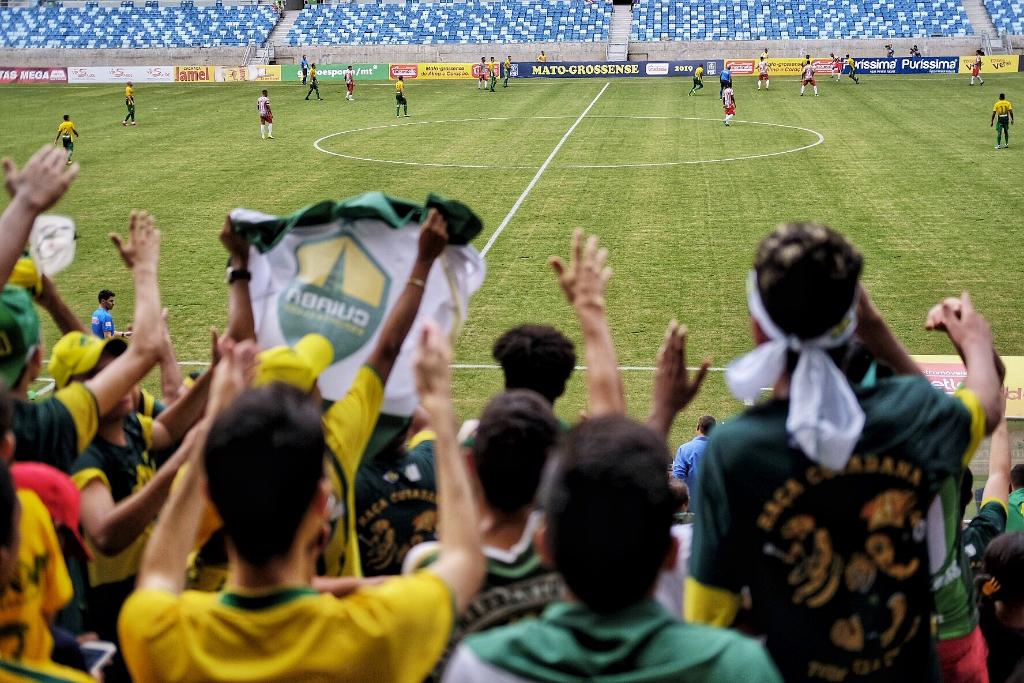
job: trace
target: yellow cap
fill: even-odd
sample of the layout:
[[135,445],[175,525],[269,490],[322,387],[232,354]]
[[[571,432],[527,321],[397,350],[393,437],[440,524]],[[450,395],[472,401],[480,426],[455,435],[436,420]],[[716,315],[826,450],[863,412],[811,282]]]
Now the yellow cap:
[[127,348],[127,343],[121,338],[110,338],[103,340],[82,332],[75,331],[64,335],[53,348],[49,365],[49,372],[55,381],[57,389],[64,388],[74,376],[85,374],[93,370],[105,350],[109,350],[113,355],[118,356]]
[[25,288],[34,296],[38,296],[41,292],[42,288],[41,276],[37,269],[35,264],[31,258],[22,256],[17,262],[7,283]]
[[307,392],[312,390],[320,374],[332,364],[334,357],[333,347],[327,338],[319,334],[312,333],[305,336],[292,347],[278,346],[265,350],[258,355],[259,365],[252,385],[257,387],[276,382],[283,382]]

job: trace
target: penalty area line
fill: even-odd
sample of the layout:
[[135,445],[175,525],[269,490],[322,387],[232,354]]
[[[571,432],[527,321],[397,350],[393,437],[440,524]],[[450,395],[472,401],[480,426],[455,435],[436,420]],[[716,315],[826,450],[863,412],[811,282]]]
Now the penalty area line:
[[532,191],[554,158],[577,127],[601,97],[611,84],[609,80],[561,138],[509,211],[487,242],[481,252],[482,258],[486,256],[498,238],[516,214],[521,206]]

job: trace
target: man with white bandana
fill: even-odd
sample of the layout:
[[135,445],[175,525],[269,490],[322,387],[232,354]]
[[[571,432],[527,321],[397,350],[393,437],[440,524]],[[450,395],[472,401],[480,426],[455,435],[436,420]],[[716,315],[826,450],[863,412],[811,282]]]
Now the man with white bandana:
[[[766,636],[766,645],[786,681],[938,680],[931,630],[926,511],[942,482],[968,461],[985,433],[993,430],[1002,415],[1000,367],[987,322],[975,312],[968,296],[943,302],[929,317],[929,328],[946,331],[968,366],[964,387],[952,397],[930,387],[858,284],[863,258],[840,234],[815,223],[782,225],[761,243],[747,284],[756,349],[729,365],[726,381],[737,398],[755,399],[762,387],[773,387],[773,398],[715,429],[702,462],[690,572],[685,592],[686,620],[727,626],[736,618],[742,589],[750,589],[752,626]],[[865,387],[851,385],[837,364],[854,338],[897,375]]]

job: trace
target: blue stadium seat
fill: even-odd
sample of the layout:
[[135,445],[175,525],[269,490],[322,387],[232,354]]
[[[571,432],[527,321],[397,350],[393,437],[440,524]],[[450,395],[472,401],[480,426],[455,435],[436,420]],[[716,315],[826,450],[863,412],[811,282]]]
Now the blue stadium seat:
[[1024,34],[1024,0],[985,0],[985,4],[988,9],[994,24],[998,31],[1018,35]]
[[86,3],[84,7],[67,8],[59,6],[0,8],[0,48],[111,48],[237,46],[264,42],[278,19],[276,13],[269,5],[195,7],[191,0],[183,0],[179,8],[159,7],[156,0],[146,0],[144,8],[134,7],[134,0],[123,0],[119,7],[101,7],[95,2]]

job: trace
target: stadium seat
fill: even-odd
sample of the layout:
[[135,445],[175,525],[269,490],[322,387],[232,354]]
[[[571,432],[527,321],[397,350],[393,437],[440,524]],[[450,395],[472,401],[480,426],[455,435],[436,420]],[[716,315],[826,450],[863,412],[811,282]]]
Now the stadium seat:
[[999,32],[1017,35],[1024,34],[1024,0],[985,0],[985,4],[991,16],[994,25]]
[[183,0],[179,8],[159,7],[157,0],[146,0],[144,8],[134,7],[134,0],[123,0],[118,7],[102,7],[93,1],[82,7],[49,6],[0,8],[0,48],[101,48],[194,47],[233,46],[264,42],[276,23],[277,13],[268,5],[254,5],[195,7],[191,0]]

